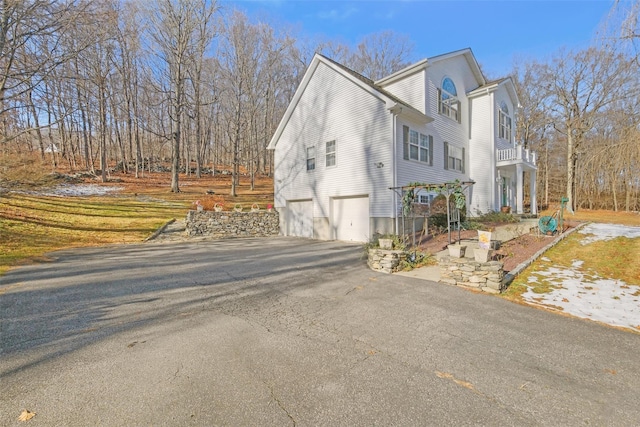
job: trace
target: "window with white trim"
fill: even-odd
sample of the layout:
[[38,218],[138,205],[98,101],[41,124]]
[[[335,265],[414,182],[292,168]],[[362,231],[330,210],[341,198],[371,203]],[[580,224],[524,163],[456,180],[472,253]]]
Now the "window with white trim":
[[432,194],[419,194],[419,201],[418,199],[419,204],[428,205],[430,205],[432,202],[435,196]]
[[416,160],[425,163],[429,165],[433,165],[433,137],[430,135],[425,135],[409,128],[406,124],[403,128],[403,158],[406,160]]
[[336,162],[336,142],[337,141],[334,140],[326,142],[325,159],[325,163],[326,167],[328,167],[335,166]]
[[512,120],[509,115],[509,111],[508,107],[504,101],[500,104],[499,117],[499,137],[507,140],[511,142],[512,128]]
[[460,123],[461,118],[460,109],[460,102],[457,96],[457,91],[454,83],[451,78],[445,77],[442,82],[441,88],[438,89],[438,112]]
[[315,170],[315,147],[307,147],[306,152],[307,155],[306,162],[307,171],[310,171]]
[[444,164],[446,170],[452,170],[460,172],[465,174],[465,149],[445,142],[444,147]]

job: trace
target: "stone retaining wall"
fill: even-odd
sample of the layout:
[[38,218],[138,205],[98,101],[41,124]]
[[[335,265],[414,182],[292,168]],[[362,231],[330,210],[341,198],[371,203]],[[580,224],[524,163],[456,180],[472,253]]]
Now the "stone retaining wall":
[[367,263],[370,268],[376,271],[387,273],[392,273],[398,270],[399,265],[406,257],[406,253],[399,250],[393,250],[375,249],[373,248],[368,250],[368,259]]
[[484,263],[478,262],[473,259],[465,258],[457,258],[448,256],[444,256],[439,259],[440,273],[440,282],[448,284],[473,288],[490,293],[499,293],[505,290],[506,286],[502,284],[504,275],[503,267],[503,263],[496,261],[492,261]]
[[253,212],[246,212],[224,211],[220,212],[210,211],[198,211],[192,210],[188,212],[186,220],[186,232],[188,236],[234,237],[260,237],[275,236],[279,234],[279,216],[277,211],[268,212],[264,210]]

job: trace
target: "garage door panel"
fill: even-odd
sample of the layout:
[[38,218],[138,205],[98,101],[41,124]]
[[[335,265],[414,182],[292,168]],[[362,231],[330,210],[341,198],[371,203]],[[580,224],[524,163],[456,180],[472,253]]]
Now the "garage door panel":
[[335,231],[336,240],[363,242],[369,241],[369,197],[351,197],[349,198],[334,198],[332,204],[332,225]]
[[288,202],[287,229],[287,235],[292,236],[311,238],[313,237],[313,204],[312,200],[307,200],[303,201],[292,201]]

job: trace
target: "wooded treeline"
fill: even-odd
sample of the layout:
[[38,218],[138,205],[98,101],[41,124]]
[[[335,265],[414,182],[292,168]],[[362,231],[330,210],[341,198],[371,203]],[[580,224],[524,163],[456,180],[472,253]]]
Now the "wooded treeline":
[[0,4],[0,148],[3,153],[38,151],[41,157],[55,165],[62,162],[72,170],[99,171],[105,181],[108,165],[137,175],[164,167],[170,162],[173,174],[172,191],[179,191],[178,171],[200,175],[215,172],[215,165],[226,165],[233,176],[233,194],[241,171],[253,179],[257,173],[270,174],[273,157],[266,147],[314,53],[321,51],[357,69],[383,75],[408,64],[411,47],[407,39],[388,31],[369,36],[355,49],[334,41],[309,41],[295,35],[290,29],[252,21],[238,10],[223,10],[212,0],[156,0],[147,2],[111,0],[2,0]]
[[[106,181],[109,166],[137,175],[172,165],[172,191],[179,191],[178,172],[200,174],[216,172],[216,165],[223,165],[232,176],[234,195],[241,171],[251,177],[272,172],[272,158],[266,147],[314,53],[318,51],[375,80],[415,61],[413,44],[407,37],[388,31],[367,36],[355,48],[333,40],[310,40],[289,27],[251,20],[241,11],[222,8],[213,0],[0,0],[0,151],[5,155],[35,152],[52,165],[63,164],[70,169],[99,172]],[[520,61],[513,70],[522,106],[517,113],[517,140],[538,153],[539,203],[552,205],[567,194],[574,208],[592,208],[640,210],[640,107],[640,79],[638,1],[616,3],[606,25],[590,47],[576,51],[559,50],[548,62]]]

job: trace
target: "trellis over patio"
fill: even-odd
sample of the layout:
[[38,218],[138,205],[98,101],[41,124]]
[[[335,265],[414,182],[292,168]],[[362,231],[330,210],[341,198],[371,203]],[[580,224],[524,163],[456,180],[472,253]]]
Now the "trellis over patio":
[[[405,225],[407,218],[412,220],[411,230],[412,240],[411,244],[414,249],[416,245],[415,238],[415,228],[416,212],[413,208],[416,195],[415,189],[424,190],[430,193],[434,192],[445,196],[447,209],[447,224],[448,242],[451,243],[451,229],[453,224],[457,225],[458,233],[458,242],[460,239],[460,232],[461,228],[460,219],[460,209],[465,208],[465,191],[475,184],[474,180],[461,182],[454,181],[436,184],[426,183],[411,183],[405,186],[399,187],[390,187],[389,189],[395,192],[399,195],[402,201],[402,233],[403,239],[407,240],[406,235]],[[453,205],[451,207],[451,196],[454,196]],[[399,231],[398,227],[395,228]]]

